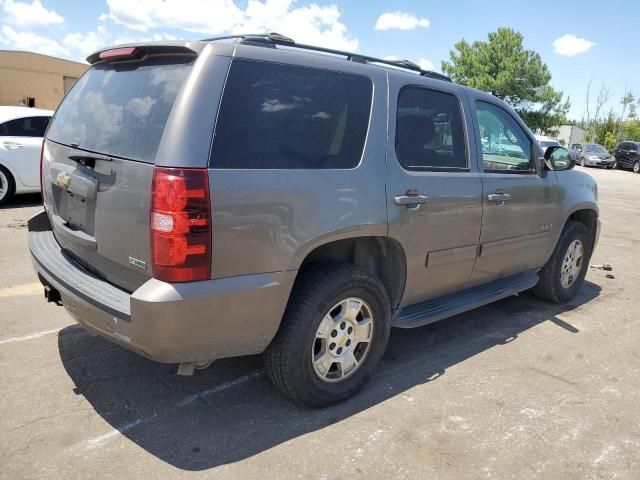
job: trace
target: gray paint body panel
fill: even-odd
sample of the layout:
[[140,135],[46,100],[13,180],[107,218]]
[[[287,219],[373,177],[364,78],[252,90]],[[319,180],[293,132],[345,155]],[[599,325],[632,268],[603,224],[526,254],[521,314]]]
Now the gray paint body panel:
[[[116,285],[130,292],[130,323],[121,321],[47,272],[33,255],[36,269],[48,283],[60,290],[66,308],[86,328],[149,357],[164,362],[207,361],[216,358],[262,352],[276,333],[301,264],[312,250],[335,240],[373,236],[394,238],[403,248],[406,259],[406,286],[400,307],[426,319],[416,304],[429,307],[431,319],[445,315],[434,306],[459,292],[481,285],[485,293],[493,290],[490,284],[527,270],[540,268],[547,261],[569,215],[579,209],[597,210],[597,189],[592,178],[579,172],[545,172],[541,167],[531,175],[497,175],[483,172],[481,143],[474,108],[475,99],[490,101],[513,113],[509,106],[486,93],[408,73],[309,52],[220,43],[196,44],[199,56],[172,109],[158,150],[156,165],[170,167],[206,168],[209,161],[215,123],[230,63],[234,57],[319,68],[368,76],[374,86],[370,123],[361,163],[350,170],[209,170],[212,208],[212,280],[172,285],[152,279],[150,273],[128,262],[129,257],[149,263],[149,208],[153,165],[117,159],[97,163],[92,176],[99,177],[95,222],[85,228],[95,240],[95,250],[57,231],[56,241],[102,275],[105,288]],[[457,95],[465,118],[468,171],[450,172],[406,171],[400,166],[395,151],[395,123],[398,91],[407,84],[444,91]],[[61,212],[65,220],[79,221],[73,208],[57,213],[56,190],[50,170],[44,168],[45,201],[50,217]],[[80,168],[67,158],[70,148],[47,142],[44,164],[61,163],[65,172]],[[431,200],[414,211],[393,203],[393,196],[415,188]],[[514,201],[503,206],[489,205],[485,196],[499,188],[509,189]],[[522,121],[514,115],[532,141],[538,157],[543,153]],[[497,296],[488,293],[471,300],[468,306]],[[91,203],[91,188],[77,189]]]

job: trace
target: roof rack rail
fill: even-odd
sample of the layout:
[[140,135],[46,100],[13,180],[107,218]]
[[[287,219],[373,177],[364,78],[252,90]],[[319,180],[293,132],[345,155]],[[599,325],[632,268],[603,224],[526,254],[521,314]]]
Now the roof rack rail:
[[452,82],[450,78],[445,75],[435,72],[423,69],[418,65],[408,60],[387,60],[355,53],[304,44],[296,43],[293,39],[277,33],[271,32],[272,33],[254,34],[248,34],[224,36],[202,39],[201,41],[206,42],[226,40],[235,40],[243,44],[251,44],[275,48],[277,45],[325,53],[334,55],[343,56],[349,61],[360,63],[374,63],[392,66],[398,68],[402,68],[417,72],[422,76],[445,81]]

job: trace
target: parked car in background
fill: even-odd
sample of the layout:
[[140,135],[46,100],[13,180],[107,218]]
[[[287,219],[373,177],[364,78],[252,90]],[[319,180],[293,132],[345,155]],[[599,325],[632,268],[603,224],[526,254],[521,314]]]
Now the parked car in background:
[[545,152],[548,147],[555,146],[561,146],[561,145],[558,141],[545,136],[538,136],[538,135],[535,137],[538,142]]
[[48,301],[64,305],[72,316],[88,330],[156,361],[180,364],[179,373],[188,374],[218,358],[264,353],[267,373],[279,390],[302,404],[322,406],[341,401],[358,391],[375,369],[386,347],[391,327],[416,328],[531,288],[538,297],[557,303],[571,300],[582,285],[599,233],[597,186],[593,177],[576,170],[566,148],[552,146],[544,154],[526,125],[509,105],[490,94],[453,83],[446,77],[406,63],[402,72],[388,61],[341,52],[302,45],[273,34],[194,42],[143,43],[100,51],[87,57],[91,67],[64,98],[46,134],[42,158],[43,210],[28,221],[28,244]]
[[575,144],[571,146],[576,152],[576,161],[583,167],[591,166],[598,167],[603,167],[610,169],[614,167],[615,161],[612,155],[602,145],[589,143],[587,144]]
[[615,166],[618,168],[631,168],[636,173],[640,173],[640,142],[626,141],[619,143],[616,147],[614,152],[615,158]]
[[53,114],[51,110],[46,110],[23,107],[0,106],[0,205],[4,204],[15,194],[34,192],[40,191],[40,180],[39,165],[42,143],[45,131]]

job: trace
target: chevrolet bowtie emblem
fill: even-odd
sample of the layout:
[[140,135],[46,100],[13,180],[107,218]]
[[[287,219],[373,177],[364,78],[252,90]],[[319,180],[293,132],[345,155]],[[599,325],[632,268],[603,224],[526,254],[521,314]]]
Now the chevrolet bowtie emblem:
[[56,183],[58,187],[62,189],[67,190],[70,184],[71,178],[68,174],[64,172],[59,172],[56,178]]

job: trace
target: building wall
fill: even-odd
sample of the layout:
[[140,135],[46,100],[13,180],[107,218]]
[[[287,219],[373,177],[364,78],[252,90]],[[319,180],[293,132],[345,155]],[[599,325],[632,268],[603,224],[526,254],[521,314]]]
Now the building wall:
[[566,125],[560,126],[558,131],[557,140],[566,147],[569,147],[573,144],[582,142],[587,132],[581,128],[576,126]]
[[89,65],[48,56],[29,52],[11,51],[0,51],[0,105],[19,105],[21,101],[26,102],[28,97],[35,98],[35,107],[55,110],[63,96],[76,79],[80,77]]

